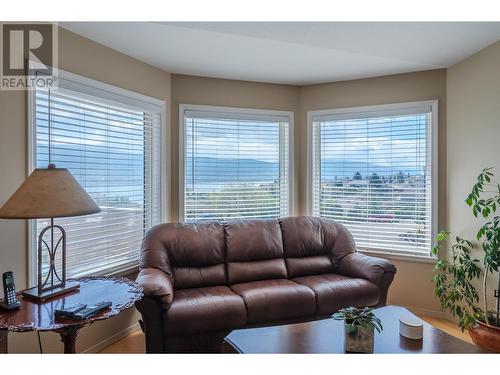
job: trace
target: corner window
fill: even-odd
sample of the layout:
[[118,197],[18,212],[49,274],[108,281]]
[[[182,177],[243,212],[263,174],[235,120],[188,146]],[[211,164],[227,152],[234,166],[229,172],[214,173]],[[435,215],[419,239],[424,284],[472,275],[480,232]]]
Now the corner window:
[[310,156],[309,207],[313,215],[334,219],[346,225],[350,230],[359,248],[366,251],[428,257],[435,228],[436,167],[434,146],[437,123],[437,102],[430,101],[345,109],[309,112],[310,140]]
[[[160,223],[163,218],[162,175],[162,139],[165,135],[162,130],[164,102],[76,75],[60,71],[59,76],[59,87],[54,89],[38,89],[30,93],[31,159],[32,167],[45,168],[50,161],[60,168],[67,168],[101,208],[101,212],[93,215],[55,219],[55,223],[63,226],[67,233],[67,277],[77,277],[92,274],[104,274],[126,270],[138,264],[141,242],[146,230],[153,225]],[[32,254],[36,254],[36,237],[38,232],[48,224],[48,219],[34,221],[31,232]],[[36,267],[36,263],[31,262],[31,268]]]
[[180,187],[181,215],[185,221],[192,222],[203,220],[226,220],[234,218],[265,219],[291,215],[291,132],[292,114],[287,112],[200,106],[180,105],[181,125],[181,169]]

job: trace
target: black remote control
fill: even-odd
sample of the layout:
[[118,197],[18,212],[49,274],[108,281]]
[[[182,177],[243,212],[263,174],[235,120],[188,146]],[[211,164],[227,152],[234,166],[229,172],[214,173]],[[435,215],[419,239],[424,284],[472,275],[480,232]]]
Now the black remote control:
[[79,304],[67,305],[55,310],[55,317],[58,318],[69,319],[73,319],[75,314],[81,311],[87,307],[88,306],[85,304]]
[[111,306],[113,304],[110,302],[102,302],[95,304],[77,312],[77,313],[73,314],[73,318],[79,320],[84,320],[90,317]]

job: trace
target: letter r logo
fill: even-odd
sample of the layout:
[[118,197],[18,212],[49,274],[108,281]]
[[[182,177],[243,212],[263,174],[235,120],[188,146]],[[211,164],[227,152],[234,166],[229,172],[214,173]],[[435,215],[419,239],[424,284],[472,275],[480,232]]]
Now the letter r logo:
[[49,75],[52,74],[52,67],[54,63],[54,55],[53,24],[2,24],[2,76],[22,76],[28,74],[28,62],[31,61],[40,71]]

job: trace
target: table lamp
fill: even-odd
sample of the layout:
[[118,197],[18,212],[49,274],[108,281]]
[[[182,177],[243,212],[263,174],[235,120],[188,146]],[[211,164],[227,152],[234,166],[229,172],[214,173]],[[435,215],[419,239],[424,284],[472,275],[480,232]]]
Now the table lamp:
[[[40,302],[52,297],[72,291],[79,288],[79,283],[66,281],[66,233],[62,227],[54,224],[54,218],[86,215],[100,212],[100,208],[66,168],[58,168],[53,164],[49,164],[47,169],[35,169],[4,205],[0,209],[0,218],[7,219],[27,219],[50,218],[50,225],[43,229],[38,236],[38,286],[21,292],[23,295],[36,301]],[[48,253],[48,270],[45,278],[42,272],[43,254],[44,248]],[[59,247],[61,247],[62,253],[61,275],[58,274],[56,264],[56,254]],[[43,237],[50,231],[50,245]],[[55,241],[54,232],[60,232],[60,237]]]

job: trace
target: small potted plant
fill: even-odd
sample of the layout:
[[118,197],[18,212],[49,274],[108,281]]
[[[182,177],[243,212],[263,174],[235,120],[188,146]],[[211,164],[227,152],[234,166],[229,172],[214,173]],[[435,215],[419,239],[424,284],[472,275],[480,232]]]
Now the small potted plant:
[[344,342],[344,348],[345,352],[364,353],[373,353],[374,343],[374,331],[376,330],[380,333],[383,328],[380,319],[373,314],[373,309],[366,307],[362,309],[358,309],[353,307],[347,307],[332,315],[332,317],[337,320],[344,320],[344,333],[345,337]]

